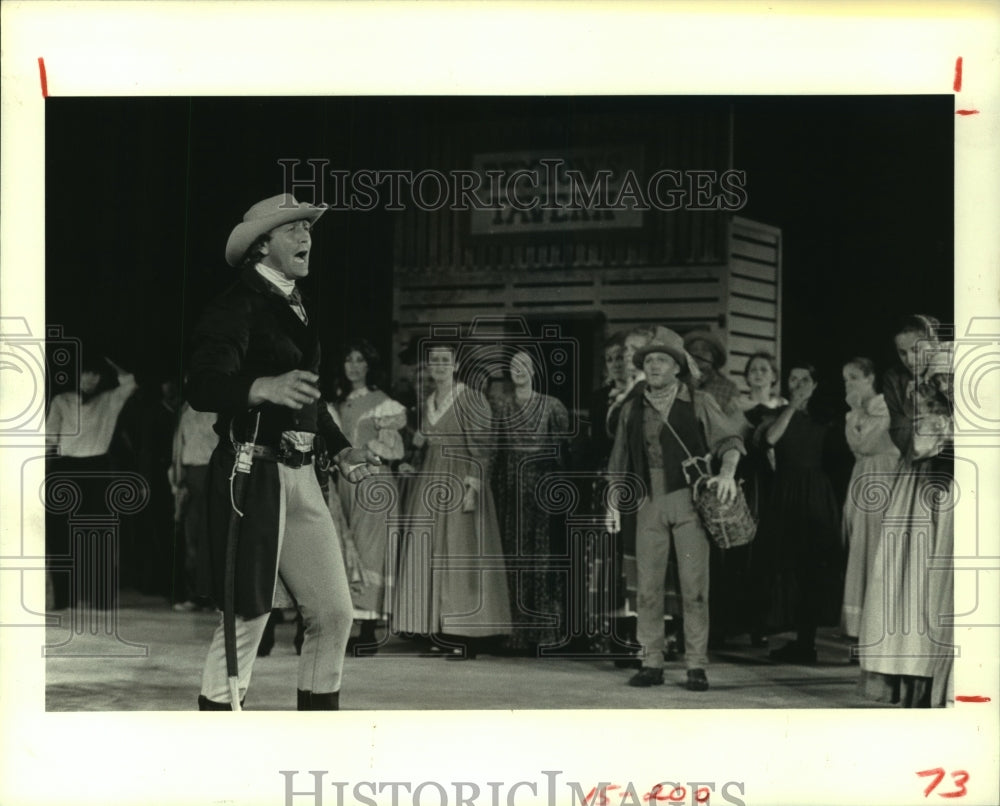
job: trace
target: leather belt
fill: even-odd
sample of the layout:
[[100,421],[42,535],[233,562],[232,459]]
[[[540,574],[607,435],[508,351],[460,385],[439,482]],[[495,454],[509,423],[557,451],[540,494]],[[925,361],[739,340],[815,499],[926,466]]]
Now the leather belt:
[[[253,456],[267,461],[273,461],[294,469],[311,464],[316,451],[301,451],[284,446],[279,449],[272,448],[267,446],[256,445],[253,449]],[[235,451],[239,451],[241,445],[235,444]]]

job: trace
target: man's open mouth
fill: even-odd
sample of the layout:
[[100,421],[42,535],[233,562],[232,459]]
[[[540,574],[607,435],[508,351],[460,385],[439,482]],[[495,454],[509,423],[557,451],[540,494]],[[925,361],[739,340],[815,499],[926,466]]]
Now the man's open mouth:
[[302,250],[294,254],[294,259],[304,262],[308,255],[308,250]]

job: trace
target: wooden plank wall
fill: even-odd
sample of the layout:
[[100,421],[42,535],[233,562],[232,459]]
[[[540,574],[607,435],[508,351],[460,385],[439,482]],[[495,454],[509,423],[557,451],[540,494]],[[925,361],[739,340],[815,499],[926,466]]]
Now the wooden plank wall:
[[[396,320],[403,332],[423,332],[432,324],[455,324],[463,329],[479,317],[551,316],[554,322],[565,316],[602,317],[606,334],[643,325],[665,325],[682,334],[695,328],[707,328],[719,336],[730,352],[726,371],[744,389],[743,371],[748,356],[762,350],[781,355],[781,230],[736,216],[730,224],[730,256],[728,264],[618,268],[564,268],[545,271],[519,270],[397,275],[394,298]],[[594,372],[601,371],[596,356],[600,343],[590,345],[595,354]]]
[[[642,228],[501,235],[470,235],[467,211],[425,211],[409,206],[395,214],[393,250],[393,308],[399,334],[427,332],[430,324],[457,324],[464,330],[479,317],[526,317],[558,321],[578,316],[597,323],[591,346],[593,379],[600,376],[601,317],[605,334],[646,324],[663,324],[682,333],[695,328],[708,328],[720,336],[731,352],[727,369],[741,386],[746,357],[761,348],[780,354],[780,304],[781,230],[718,210],[646,211]],[[474,154],[536,150],[540,152],[599,144],[637,146],[643,155],[642,174],[665,168],[726,170],[729,166],[729,112],[721,108],[617,115],[580,114],[567,122],[564,116],[463,120],[460,125],[437,126],[432,120],[410,132],[403,168],[469,169]]]
[[[410,206],[399,212],[394,232],[393,257],[395,276],[418,274],[463,274],[483,271],[510,272],[529,269],[537,272],[562,269],[719,264],[726,262],[726,212],[713,210],[646,211],[643,227],[634,229],[538,233],[526,237],[469,235],[469,211],[444,209],[430,212]],[[436,126],[431,122],[413,131],[404,167],[417,171],[430,167],[442,170],[470,169],[473,154],[526,150],[548,151],[607,143],[640,147],[644,164],[636,168],[641,178],[660,169],[725,171],[729,166],[728,110],[722,105],[715,109],[617,115],[584,114],[567,121],[565,117],[463,121],[463,125]]]
[[[430,325],[455,324],[459,333],[467,334],[473,321],[488,319],[508,319],[507,332],[518,332],[520,316],[533,321],[536,332],[541,324],[566,325],[568,319],[592,323],[575,333],[580,345],[580,360],[590,367],[575,381],[582,393],[601,384],[603,371],[603,337],[619,330],[626,331],[639,325],[664,325],[682,333],[695,328],[716,328],[724,311],[724,265],[701,266],[612,269],[564,269],[547,271],[542,275],[534,271],[471,272],[460,275],[403,275],[397,278],[395,293],[396,319],[404,333],[429,333]],[[561,334],[566,338],[572,334],[564,329]]]
[[695,267],[654,267],[618,270],[573,268],[553,270],[543,273],[520,271],[481,271],[452,275],[401,275],[396,280],[396,317],[402,329],[419,329],[435,323],[467,324],[477,317],[549,314],[602,314],[609,332],[645,324],[662,324],[682,332],[695,327],[716,325],[723,310],[723,287],[724,265],[707,265]]
[[729,255],[729,270],[727,274],[725,332],[729,354],[727,369],[732,377],[742,388],[746,388],[743,372],[748,357],[757,351],[766,351],[781,359],[781,229],[735,215],[730,224]]

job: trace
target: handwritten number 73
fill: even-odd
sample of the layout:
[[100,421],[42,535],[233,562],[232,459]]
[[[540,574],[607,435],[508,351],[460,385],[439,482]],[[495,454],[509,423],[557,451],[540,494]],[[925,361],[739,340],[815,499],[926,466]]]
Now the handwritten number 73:
[[[946,798],[960,797],[964,796],[967,792],[965,785],[969,778],[969,773],[963,770],[956,770],[951,773],[954,785],[958,788],[954,791],[948,792],[938,792],[938,796]],[[945,777],[947,773],[943,768],[936,768],[915,773],[922,777],[933,776],[933,780],[925,790],[924,795],[927,798],[938,786]]]

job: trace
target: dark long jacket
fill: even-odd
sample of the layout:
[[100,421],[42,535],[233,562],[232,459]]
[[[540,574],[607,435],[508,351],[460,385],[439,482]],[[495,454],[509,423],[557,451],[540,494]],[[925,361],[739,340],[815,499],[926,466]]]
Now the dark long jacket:
[[[304,325],[284,296],[251,267],[208,307],[195,331],[187,398],[194,409],[219,413],[215,428],[221,437],[208,468],[208,520],[213,591],[217,604],[223,602],[225,544],[231,516],[230,481],[234,458],[231,435],[238,441],[249,440],[258,411],[260,415],[256,444],[277,448],[281,433],[288,430],[318,433],[331,457],[350,446],[322,400],[298,410],[267,403],[251,409],[248,404],[249,391],[256,378],[280,375],[297,368],[319,373],[320,343],[313,321]],[[278,466],[271,461],[256,459],[246,486],[246,494],[240,526],[236,581],[236,612],[247,619],[270,611],[277,575],[279,496]]]

